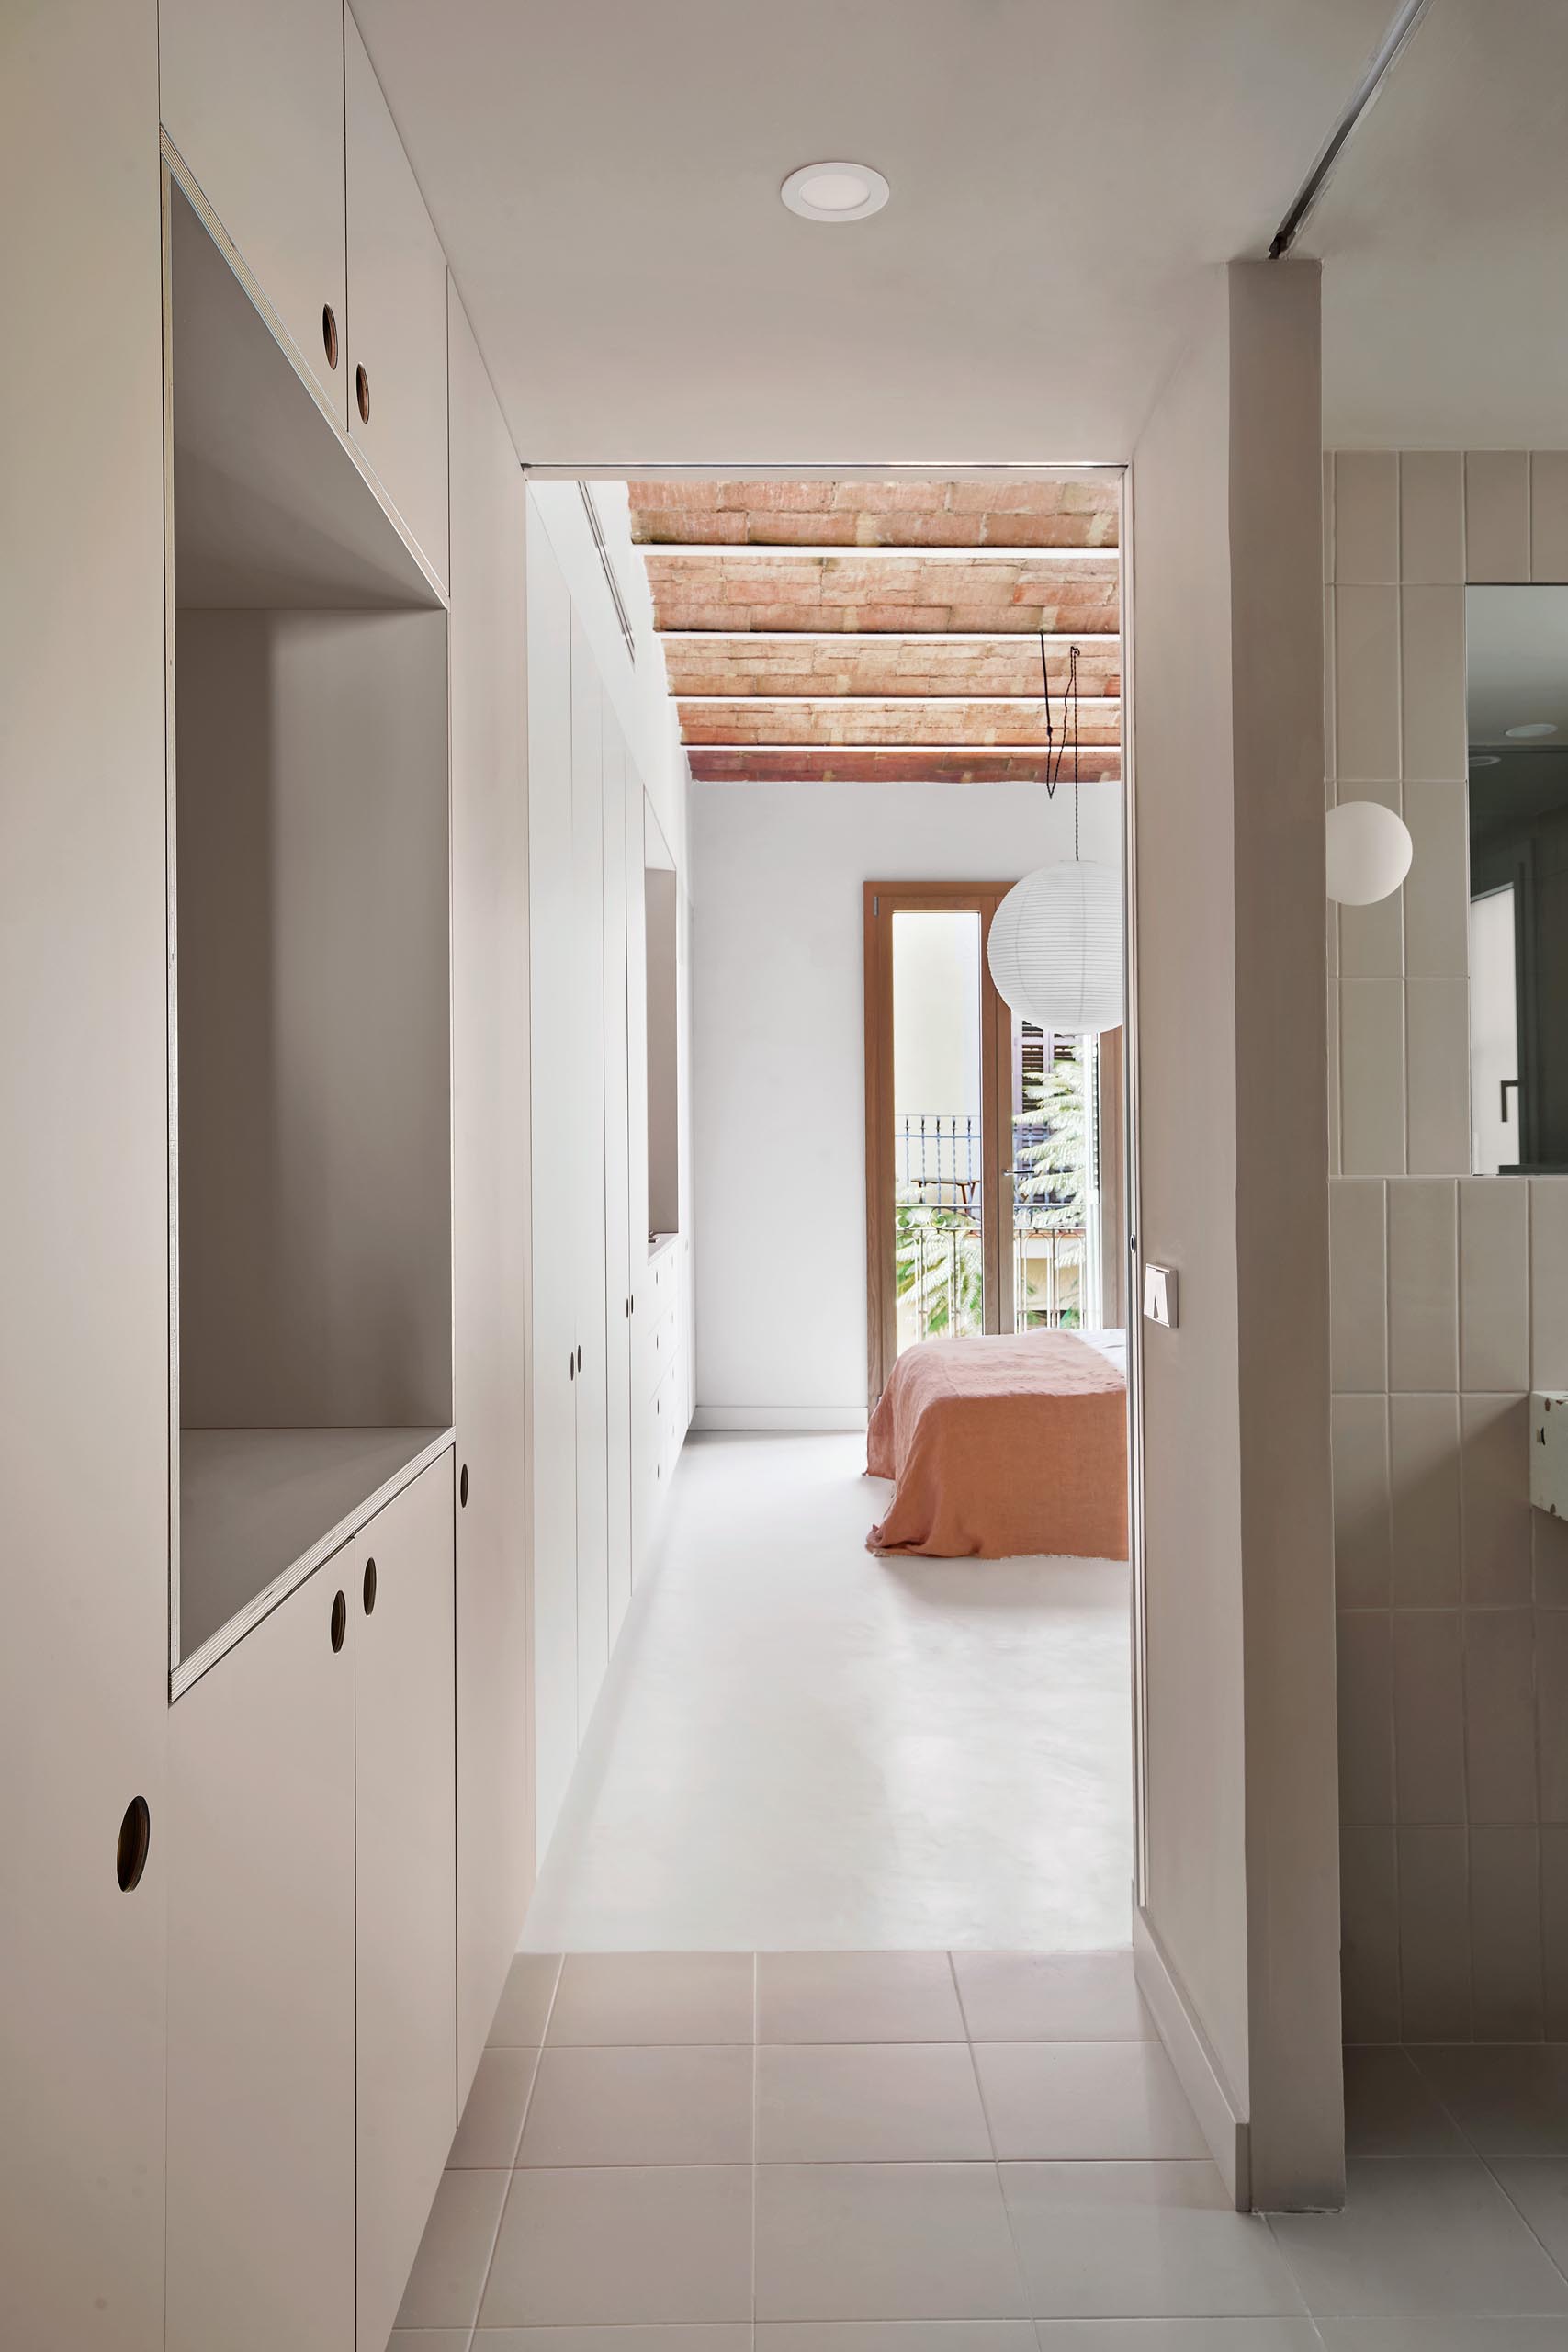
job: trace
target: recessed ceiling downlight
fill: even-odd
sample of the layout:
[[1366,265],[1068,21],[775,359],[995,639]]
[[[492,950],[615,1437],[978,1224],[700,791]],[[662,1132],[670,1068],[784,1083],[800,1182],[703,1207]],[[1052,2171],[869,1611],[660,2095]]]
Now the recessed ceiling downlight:
[[1537,740],[1551,736],[1559,731],[1555,722],[1539,721],[1515,725],[1504,730],[1510,740]]
[[807,164],[789,174],[779,191],[785,208],[807,220],[829,222],[844,222],[861,220],[883,209],[890,195],[889,184],[880,173],[863,164],[846,161],[828,161]]

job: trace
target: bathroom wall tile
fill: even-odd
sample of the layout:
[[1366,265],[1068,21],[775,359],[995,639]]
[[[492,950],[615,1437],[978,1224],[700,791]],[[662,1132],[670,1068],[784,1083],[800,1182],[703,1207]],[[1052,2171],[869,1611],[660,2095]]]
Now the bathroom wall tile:
[[1403,888],[1405,969],[1408,977],[1465,978],[1468,973],[1468,787],[1464,782],[1412,781],[1404,787],[1404,814],[1415,843],[1412,865]]
[[1469,1604],[1525,1606],[1532,1596],[1532,1547],[1528,1485],[1529,1396],[1469,1395],[1461,1399],[1464,1594]]
[[1382,1611],[1349,1611],[1337,1617],[1337,1701],[1340,1817],[1348,1824],[1385,1823],[1393,1820],[1393,1724],[1391,1619]]
[[1459,1398],[1451,1394],[1394,1394],[1389,1398],[1392,1543],[1392,1595],[1396,1607],[1457,1605],[1461,1596],[1461,1447]]
[[1568,451],[1537,451],[1530,457],[1530,578],[1536,582],[1568,583]]
[[1467,577],[1470,582],[1520,582],[1529,580],[1529,497],[1528,453],[1520,451],[1469,451],[1465,458],[1465,504]]
[[1462,584],[1465,576],[1462,453],[1456,451],[1405,451],[1400,457],[1401,575],[1406,582]]
[[1527,1389],[1530,1380],[1529,1202],[1527,1186],[1515,1178],[1486,1177],[1467,1179],[1460,1183],[1461,1382],[1464,1390],[1498,1392]]
[[1454,1391],[1459,1384],[1457,1185],[1443,1179],[1409,1180],[1388,1186],[1389,1363],[1391,1387],[1402,1391]]
[[1340,988],[1341,1159],[1346,1175],[1403,1175],[1405,1170],[1404,985],[1395,979],[1341,979]]
[[1330,1182],[1330,1280],[1332,1387],[1337,1392],[1383,1392],[1387,1386],[1385,1186],[1380,1179],[1339,1179]]
[[1535,1617],[1531,1609],[1472,1610],[1464,1621],[1467,1812],[1472,1824],[1534,1824],[1538,1814],[1534,1700]]
[[1401,599],[1401,664],[1403,775],[1411,779],[1463,781],[1467,775],[1466,679],[1464,592],[1462,586],[1406,586]]
[[1568,1610],[1568,1520],[1532,1508],[1529,1515],[1533,1562],[1533,1595],[1537,1610]]
[[[1400,978],[1404,969],[1404,890],[1397,890],[1368,906],[1344,905],[1337,909],[1338,968],[1344,978]],[[1348,785],[1336,793],[1339,798],[1372,800],[1401,813],[1403,789],[1396,781]]]
[[1412,978],[1406,982],[1407,1164],[1410,1173],[1468,1173],[1472,1164],[1469,1106],[1469,983],[1463,978]]
[[1348,781],[1387,780],[1401,775],[1399,739],[1399,591],[1393,586],[1339,585],[1335,597],[1336,773],[1342,789]]
[[1568,1825],[1542,1825],[1540,1831],[1542,1949],[1545,2008],[1544,2030],[1548,2040],[1568,2040]]
[[1402,1998],[1401,2038],[1411,2042],[1469,2041],[1472,2037],[1472,2017],[1469,1951],[1467,1832],[1461,1827],[1401,1827],[1397,1832]]
[[[1337,977],[1331,977],[1327,983],[1327,1014],[1328,1143],[1330,1177],[1336,1179],[1342,1171],[1342,1155],[1340,1102],[1340,1025],[1339,984]],[[1337,949],[1334,965],[1337,970]]]
[[1462,1622],[1458,1610],[1395,1611],[1393,1628],[1397,1816],[1401,1824],[1458,1824],[1465,1819]]
[[1386,1400],[1382,1396],[1337,1396],[1330,1401],[1337,1597],[1339,1608],[1387,1608],[1390,1595],[1390,1538],[1389,1473]]
[[1539,1838],[1534,1826],[1492,1827],[1472,1828],[1469,1850],[1471,1901],[1473,2032],[1477,2041],[1516,2042],[1540,2040],[1543,2032],[1543,1991]]
[[1393,583],[1399,579],[1398,458],[1395,452],[1341,450],[1335,452],[1335,578],[1338,582]]
[[[1344,2040],[1350,2044],[1382,2044],[1400,2039],[1398,1881],[1394,1830],[1391,1827],[1348,1826],[1340,1833],[1342,2026]],[[1568,1943],[1568,1844],[1564,1846],[1564,1937]]]
[[1540,1611],[1536,1619],[1536,1666],[1540,1809],[1542,1822],[1568,1824],[1568,1616],[1559,1611]]
[[1543,1389],[1568,1389],[1568,1176],[1529,1179],[1530,1228],[1531,1320],[1531,1386]]
[[1325,451],[1323,458],[1323,495],[1322,514],[1323,535],[1323,579],[1325,584],[1333,582],[1336,514],[1335,458],[1333,451]]

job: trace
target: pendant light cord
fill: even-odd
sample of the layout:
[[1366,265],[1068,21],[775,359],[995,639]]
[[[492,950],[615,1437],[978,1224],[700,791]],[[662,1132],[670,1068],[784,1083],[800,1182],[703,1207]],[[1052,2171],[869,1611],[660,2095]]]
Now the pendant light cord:
[[1079,650],[1076,643],[1068,647],[1068,675],[1063,690],[1062,738],[1057,741],[1052,721],[1045,632],[1039,633],[1046,734],[1045,784],[1048,800],[1052,800],[1070,739],[1074,791],[1074,862],[1079,860],[1079,785],[1080,781],[1078,670]]

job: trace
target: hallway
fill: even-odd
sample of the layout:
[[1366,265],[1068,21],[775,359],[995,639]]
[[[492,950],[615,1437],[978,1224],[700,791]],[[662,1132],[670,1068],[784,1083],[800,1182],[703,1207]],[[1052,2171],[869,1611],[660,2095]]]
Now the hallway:
[[1124,1564],[1061,1560],[958,1561],[872,1557],[863,1541],[889,1490],[864,1476],[861,1435],[695,1436],[683,1450],[651,1573],[638,1587],[527,1917],[524,1947],[536,1951],[1093,1951],[1128,1945],[1133,1861],[1128,1573]]

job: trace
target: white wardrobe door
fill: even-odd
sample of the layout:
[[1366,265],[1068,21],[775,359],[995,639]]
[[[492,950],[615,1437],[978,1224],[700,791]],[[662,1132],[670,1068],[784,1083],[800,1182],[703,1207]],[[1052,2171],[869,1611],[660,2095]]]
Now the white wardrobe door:
[[454,1184],[454,1411],[457,1435],[457,1592],[458,2093],[467,2097],[515,1947],[533,1878],[532,1716],[527,1653],[525,1483],[528,1165],[527,837],[521,754],[524,497],[522,476],[466,316],[454,293],[451,308],[451,677]]
[[577,1083],[572,1130],[574,1181],[573,1263],[580,1354],[576,1373],[578,1673],[580,1737],[600,1686],[608,1655],[605,1305],[604,861],[604,737],[612,718],[585,631],[574,613],[571,643],[573,933],[571,1005]]
[[632,1282],[630,1259],[627,1037],[626,814],[628,760],[617,721],[606,707],[604,738],[604,1224],[607,1515],[606,1573],[609,1643],[615,1643],[631,1592],[631,1319],[627,1311]]
[[578,1742],[575,1380],[570,1369],[577,1342],[574,1237],[577,1184],[575,1116],[570,605],[567,587],[543,525],[530,501],[526,517],[533,1324],[532,1498],[536,1852],[542,1860],[575,1758]]
[[[164,1787],[168,1724],[167,1161],[160,275],[156,13],[151,0],[55,0],[0,10],[0,176],[6,187],[0,443],[6,448],[4,684],[0,688],[0,1081],[8,1145],[0,1159],[0,1216],[7,1240],[0,1337],[0,1573],[6,1594],[0,1652],[0,1781],[8,1792],[0,1950],[6,2017],[0,2054],[0,2344],[161,2352],[164,2341],[164,1901],[171,1838]],[[116,1841],[126,1808],[140,1795],[151,1815],[146,1874],[132,1893],[119,1887]]]
[[652,1333],[661,1307],[650,1270],[647,1247],[649,1224],[645,855],[645,797],[641,777],[628,755],[626,808],[628,1203],[630,1280],[634,1306],[631,1339],[632,1427],[631,1450],[632,1509],[632,1578],[635,1585],[650,1541],[656,1491],[649,1391],[641,1369],[651,1358]]

